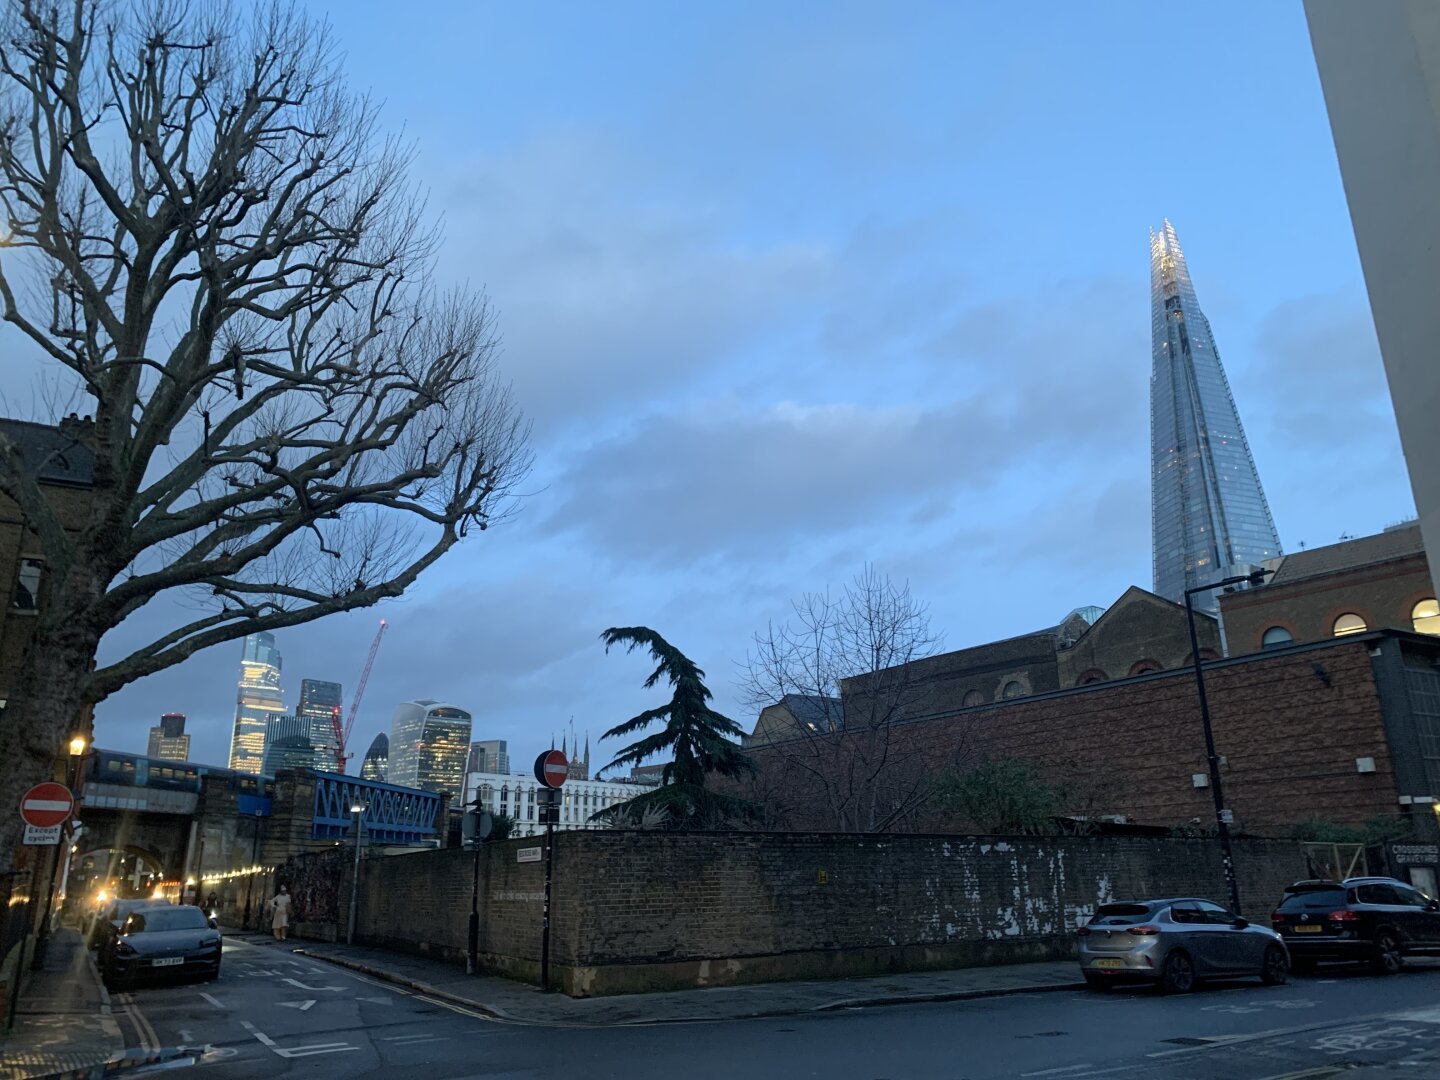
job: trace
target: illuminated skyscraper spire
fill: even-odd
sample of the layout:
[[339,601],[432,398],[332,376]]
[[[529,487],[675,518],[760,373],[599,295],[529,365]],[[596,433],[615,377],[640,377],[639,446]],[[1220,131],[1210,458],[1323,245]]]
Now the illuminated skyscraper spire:
[[[1166,219],[1159,232],[1151,231],[1152,321],[1151,431],[1152,451],[1152,550],[1155,593],[1181,603],[1186,589],[1230,575],[1239,567],[1252,567],[1282,554],[1279,539],[1209,325],[1199,305],[1174,228]],[[1212,594],[1196,596],[1197,607],[1214,611],[1216,603]]]

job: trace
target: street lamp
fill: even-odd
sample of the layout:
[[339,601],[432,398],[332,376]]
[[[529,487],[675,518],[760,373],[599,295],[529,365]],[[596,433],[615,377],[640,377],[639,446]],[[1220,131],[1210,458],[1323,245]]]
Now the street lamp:
[[1205,740],[1211,788],[1216,813],[1217,829],[1222,851],[1223,864],[1230,896],[1232,912],[1238,917],[1240,913],[1240,903],[1229,829],[1230,811],[1225,808],[1219,762],[1215,746],[1195,623],[1192,596],[1235,584],[1261,585],[1271,570],[1261,569],[1246,575],[1235,576],[1185,590],[1185,603],[1188,628]]
[[[37,971],[42,968],[47,954],[50,931],[51,914],[62,861],[60,849],[57,844],[52,860],[50,883],[46,895],[42,918],[38,928],[34,954],[30,968]],[[89,745],[88,740],[84,735],[76,735],[69,740],[68,747],[70,758],[66,770],[67,785],[73,797],[79,785],[79,768]],[[67,872],[71,854],[74,850],[73,845],[63,859]]]
[[358,880],[360,868],[362,816],[366,809],[366,805],[358,802],[350,807],[350,811],[355,819],[355,851],[354,872],[352,876],[352,886],[348,917],[348,923],[346,943],[352,946],[356,924],[356,909],[358,893]]

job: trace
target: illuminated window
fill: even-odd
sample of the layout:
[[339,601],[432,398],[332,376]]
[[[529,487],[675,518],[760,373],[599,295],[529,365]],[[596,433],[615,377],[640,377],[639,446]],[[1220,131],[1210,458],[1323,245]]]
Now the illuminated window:
[[1332,629],[1334,636],[1341,636],[1361,632],[1367,629],[1365,621],[1358,615],[1354,613],[1344,613],[1335,620]]
[[1411,615],[1414,630],[1420,633],[1435,635],[1440,635],[1440,605],[1435,598],[1428,598],[1417,603],[1412,610]]
[[1023,688],[1018,681],[1013,680],[1006,682],[1002,690],[1002,698],[1007,700],[1017,698],[1023,695]]
[[1293,642],[1293,635],[1286,628],[1279,626],[1271,626],[1265,630],[1262,636],[1262,648],[1268,649],[1285,646]]
[[984,695],[980,691],[972,689],[965,694],[962,700],[962,707],[975,707],[985,703]]

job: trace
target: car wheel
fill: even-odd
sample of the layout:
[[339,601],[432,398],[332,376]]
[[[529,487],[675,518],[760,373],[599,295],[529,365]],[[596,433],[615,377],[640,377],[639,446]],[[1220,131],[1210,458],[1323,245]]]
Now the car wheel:
[[204,976],[204,981],[210,982],[218,979],[220,972],[220,964],[217,962],[212,970]]
[[1265,949],[1260,977],[1263,984],[1272,986],[1287,983],[1290,968],[1290,964],[1284,949],[1277,945],[1270,945]]
[[1377,974],[1390,975],[1398,973],[1403,965],[1400,944],[1394,933],[1390,931],[1382,931],[1375,937],[1372,967]]
[[1193,962],[1186,952],[1174,950],[1166,958],[1159,983],[1160,992],[1166,994],[1183,994],[1193,989],[1195,980]]
[[1087,986],[1090,990],[1105,992],[1111,989],[1113,984],[1104,978],[1093,974],[1085,974],[1084,979]]

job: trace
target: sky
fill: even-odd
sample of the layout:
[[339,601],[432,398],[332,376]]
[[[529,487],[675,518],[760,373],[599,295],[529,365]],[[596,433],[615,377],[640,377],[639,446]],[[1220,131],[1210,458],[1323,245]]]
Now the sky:
[[[518,768],[572,723],[602,762],[617,748],[599,734],[664,697],[643,689],[644,658],[605,652],[598,635],[608,626],[646,624],[705,668],[719,710],[752,727],[735,683],[752,637],[805,592],[840,588],[869,562],[929,604],[933,627],[953,649],[1054,625],[1071,609],[1151,584],[1148,468],[1149,228],[1173,221],[1215,335],[1286,550],[1376,531],[1414,513],[1301,4],[1031,3],[426,3],[417,18],[397,21],[393,3],[308,1],[333,26],[351,85],[384,103],[383,121],[417,143],[414,171],[444,227],[438,279],[484,286],[499,313],[503,369],[534,426],[535,468],[513,522],[470,537],[401,600],[278,633],[290,705],[304,676],[340,681],[351,694],[380,617],[390,620],[351,739],[358,759],[399,701],[431,696],[473,711],[475,738],[505,738]],[[167,709],[189,714],[194,761],[225,763],[241,646],[236,641],[127,687],[97,708],[98,745],[144,751],[146,729]],[[168,613],[154,604],[103,642],[101,662],[149,639]]]

